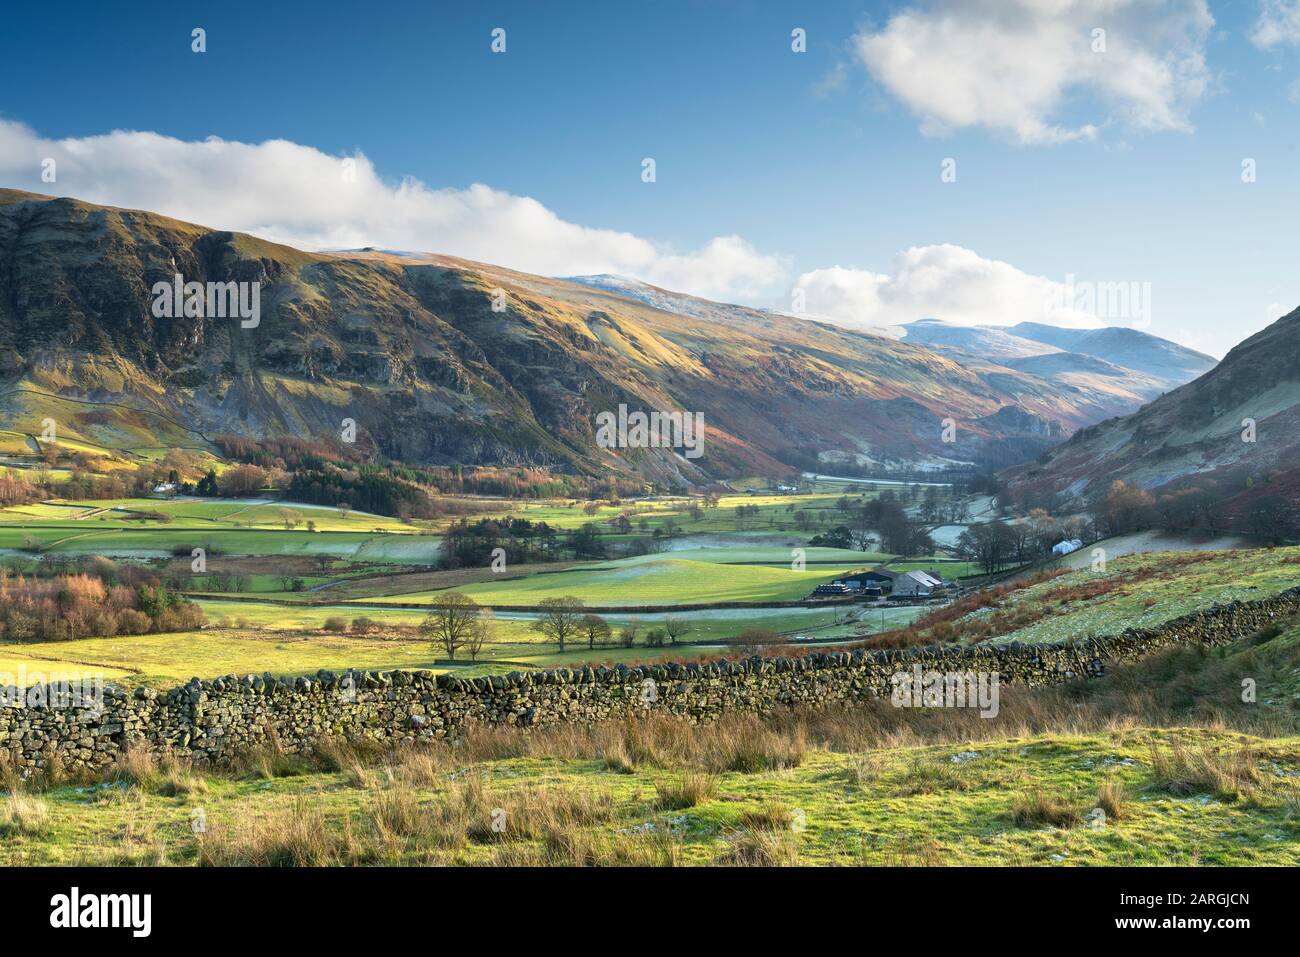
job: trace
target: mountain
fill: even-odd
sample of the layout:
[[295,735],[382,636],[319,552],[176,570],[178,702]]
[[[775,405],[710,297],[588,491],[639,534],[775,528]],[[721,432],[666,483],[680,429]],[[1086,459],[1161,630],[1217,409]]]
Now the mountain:
[[974,355],[995,362],[1062,351],[1057,347],[1014,335],[1002,327],[954,325],[937,319],[923,319],[894,328],[899,338],[933,348],[959,350],[964,354]]
[[[1161,397],[1135,413],[1083,429],[1035,463],[1018,466],[1004,474],[1011,491],[1038,496],[1057,494],[1080,499],[1104,490],[1117,479],[1162,492],[1213,488],[1216,508],[1224,515],[1238,514],[1261,495],[1273,494],[1296,499],[1300,486],[1300,308],[1233,348],[1218,365],[1193,381]],[[1254,441],[1243,441],[1249,422],[1254,420]]]
[[[588,476],[622,475],[688,483],[736,475],[781,474],[822,461],[855,461],[889,468],[967,462],[1002,466],[1037,454],[1075,429],[1097,421],[1105,404],[1072,385],[1008,367],[977,368],[918,345],[764,311],[722,304],[638,284],[550,279],[446,256],[378,251],[306,252],[239,233],[215,230],[150,213],[0,189],[0,411],[12,431],[39,434],[44,418],[55,419],[62,440],[109,448],[184,445],[209,449],[215,436],[339,438],[345,418],[356,422],[358,448],[410,464],[529,466]],[[595,415],[627,408],[702,413],[707,435],[704,456],[689,459],[670,449],[600,448],[595,440]],[[260,318],[255,326],[207,315],[154,316],[154,286],[179,276],[186,282],[259,284]],[[946,418],[956,420],[957,442],[941,442]]]
[[1059,393],[1071,396],[1077,408],[1088,410],[1094,421],[1127,414],[1212,367],[1214,360],[1179,345],[1136,330],[1113,328],[1090,330],[1068,329],[1023,322],[1014,327],[960,326],[932,318],[889,328],[889,333],[905,342],[917,343],[955,359],[994,382],[999,373],[1008,370],[1041,378]]
[[1097,357],[1115,365],[1178,384],[1189,381],[1213,367],[1216,360],[1212,357],[1164,339],[1131,328],[1111,327],[1096,329],[1081,329],[1063,328],[1039,323],[1023,322],[1010,328],[1009,332],[1016,337],[1050,345],[1065,351]]

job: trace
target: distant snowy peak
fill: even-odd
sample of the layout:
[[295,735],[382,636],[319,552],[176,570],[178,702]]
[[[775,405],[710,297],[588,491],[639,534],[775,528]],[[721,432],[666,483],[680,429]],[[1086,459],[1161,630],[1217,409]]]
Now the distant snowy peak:
[[904,340],[950,354],[960,353],[1030,371],[1032,367],[1046,374],[1067,372],[1121,375],[1128,369],[1151,380],[1156,394],[1194,379],[1216,365],[1214,358],[1140,330],[1122,327],[1091,329],[1064,328],[1041,323],[1023,322],[1011,327],[981,326],[961,326],[934,319],[924,319],[901,326]]
[[1215,367],[1217,359],[1154,335],[1132,328],[1114,326],[1097,329],[1067,329],[1040,323],[1024,322],[1010,328],[1009,333],[1015,336],[1051,345],[1066,351],[1095,356],[1117,365],[1181,383],[1189,381]]
[[941,349],[945,347],[956,349],[993,361],[1035,356],[1061,351],[1055,346],[1010,334],[1005,328],[989,326],[961,326],[934,319],[923,319],[897,327],[904,341]]

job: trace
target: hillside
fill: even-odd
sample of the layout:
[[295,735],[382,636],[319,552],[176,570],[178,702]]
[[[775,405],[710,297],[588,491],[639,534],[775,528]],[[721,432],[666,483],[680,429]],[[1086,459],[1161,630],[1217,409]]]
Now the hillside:
[[[651,295],[533,276],[443,256],[381,252],[309,253],[242,234],[217,231],[147,213],[5,190],[0,191],[0,409],[15,434],[38,435],[46,418],[56,421],[61,441],[116,449],[166,446],[210,449],[213,436],[338,438],[344,418],[356,420],[358,447],[406,463],[529,466],[589,475],[623,474],[670,482],[736,475],[781,474],[824,458],[896,465],[943,459],[1002,466],[1036,454],[1065,434],[1114,412],[1113,404],[1076,385],[1005,367],[975,368],[917,345],[655,289]],[[704,457],[690,460],[666,449],[598,449],[594,414],[622,405],[703,413],[707,437]],[[154,318],[151,288],[181,273],[187,282],[260,282],[261,321],[252,329],[231,318]],[[951,415],[959,425],[956,445],[941,443],[941,421]],[[503,290],[502,311],[492,309],[495,289]]]
[[[1295,470],[1300,464],[1300,310],[1295,310],[1235,347],[1214,369],[1129,416],[1110,420],[1083,430],[1035,463],[1010,470],[1005,477],[1012,491],[1084,497],[1100,492],[1117,478],[1150,489],[1178,490],[1204,487],[1216,496],[1216,509],[1224,519],[1239,518],[1265,495],[1296,500]],[[1243,441],[1246,419],[1254,420],[1255,441]]]

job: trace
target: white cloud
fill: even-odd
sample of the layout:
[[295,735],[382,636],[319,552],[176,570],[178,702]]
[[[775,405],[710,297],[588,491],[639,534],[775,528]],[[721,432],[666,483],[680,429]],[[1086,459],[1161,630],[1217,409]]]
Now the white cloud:
[[1078,292],[1088,287],[1075,279],[1073,291],[1064,283],[1028,274],[1004,262],[987,259],[968,249],[948,244],[909,248],[894,257],[886,274],[836,266],[805,273],[798,278],[795,288],[804,290],[805,315],[860,329],[905,323],[924,318],[936,318],[959,325],[1012,325],[1022,321],[1045,322],[1060,326],[1093,327],[1104,325],[1095,314],[1075,306],[1085,300]]
[[1252,42],[1261,49],[1268,49],[1281,44],[1293,44],[1300,43],[1300,0],[1261,0],[1259,15],[1251,35]]
[[[248,232],[292,245],[318,249],[368,246],[445,253],[543,275],[614,273],[706,297],[729,299],[757,298],[783,286],[787,267],[779,257],[761,253],[739,236],[719,236],[695,251],[681,251],[627,232],[589,227],[566,221],[538,201],[477,184],[465,189],[432,187],[412,178],[385,183],[363,153],[343,159],[284,139],[252,144],[211,137],[203,141],[185,141],[151,132],[115,131],[103,135],[57,140],[43,138],[21,123],[0,120],[0,181],[33,192],[72,196],[92,202],[149,210],[211,227]],[[41,164],[47,157],[56,160],[56,183],[41,181]],[[348,160],[352,168],[351,182],[344,176]]]
[[[980,126],[1011,134],[1024,143],[1056,143],[1096,137],[1099,125],[1116,117],[1139,129],[1191,131],[1188,113],[1205,92],[1209,78],[1204,52],[1206,39],[1214,23],[1204,0],[923,0],[892,17],[879,32],[861,32],[855,38],[858,55],[876,81],[922,118],[922,132],[937,134],[957,128]],[[1067,108],[1099,110],[1089,121],[1067,124],[1060,116]],[[1094,30],[1105,30],[1105,52],[1094,52]],[[1089,106],[1088,95],[1099,101]]]

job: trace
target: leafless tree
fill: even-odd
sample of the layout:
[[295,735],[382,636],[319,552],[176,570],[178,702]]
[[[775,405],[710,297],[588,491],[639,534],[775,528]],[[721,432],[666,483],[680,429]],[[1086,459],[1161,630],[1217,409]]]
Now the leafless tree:
[[444,596],[439,607],[432,610],[419,627],[421,635],[441,648],[450,660],[455,660],[456,651],[469,641],[480,614],[480,607],[467,594],[452,592]]

